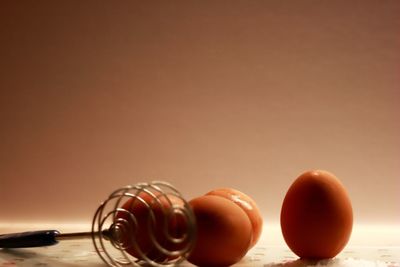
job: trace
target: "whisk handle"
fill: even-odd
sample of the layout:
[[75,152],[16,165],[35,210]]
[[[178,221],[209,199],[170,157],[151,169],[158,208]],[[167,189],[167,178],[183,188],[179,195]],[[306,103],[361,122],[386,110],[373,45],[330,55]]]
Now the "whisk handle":
[[0,248],[18,248],[35,247],[48,246],[57,244],[56,236],[60,233],[56,230],[43,230],[41,231],[34,231],[18,233],[0,235]]

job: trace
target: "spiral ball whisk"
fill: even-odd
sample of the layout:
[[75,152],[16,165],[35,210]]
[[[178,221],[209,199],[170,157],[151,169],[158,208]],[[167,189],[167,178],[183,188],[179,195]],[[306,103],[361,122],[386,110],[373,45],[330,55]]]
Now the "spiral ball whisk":
[[113,192],[97,209],[92,221],[92,227],[90,232],[69,233],[61,233],[56,230],[46,230],[7,234],[0,235],[0,248],[12,248],[35,247],[55,245],[60,241],[88,238],[92,239],[96,252],[107,265],[112,267],[123,266],[138,266],[145,265],[158,267],[163,266],[173,266],[183,261],[187,258],[194,247],[196,236],[196,226],[195,217],[189,204],[171,184],[159,181],[148,183],[140,183],[123,187]]
[[190,206],[177,190],[171,185],[165,182],[156,181],[149,183],[141,183],[124,187],[114,191],[98,208],[93,218],[91,236],[96,251],[103,261],[110,266],[138,266],[144,263],[154,266],[172,266],[184,261],[194,247],[196,233],[196,226],[194,214]]

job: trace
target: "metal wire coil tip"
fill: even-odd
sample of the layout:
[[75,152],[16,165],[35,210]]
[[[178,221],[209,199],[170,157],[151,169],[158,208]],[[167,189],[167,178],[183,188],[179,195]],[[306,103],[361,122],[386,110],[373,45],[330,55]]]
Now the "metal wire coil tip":
[[157,266],[175,266],[186,259],[194,247],[196,235],[196,226],[194,214],[190,206],[177,189],[167,182],[155,181],[150,183],[140,183],[124,187],[114,191],[98,208],[93,218],[92,225],[92,240],[96,251],[103,261],[109,266],[140,266],[144,265]]

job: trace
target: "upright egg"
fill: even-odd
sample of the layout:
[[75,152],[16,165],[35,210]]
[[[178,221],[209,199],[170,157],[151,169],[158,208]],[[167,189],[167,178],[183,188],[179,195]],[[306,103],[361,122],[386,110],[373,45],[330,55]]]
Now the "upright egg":
[[295,180],[288,190],[284,199],[281,211],[281,227],[283,236],[287,244],[292,251],[301,258],[316,259],[331,258],[337,255],[344,248],[348,241],[352,232],[353,218],[352,208],[350,199],[343,184],[331,173],[322,170],[306,171]]

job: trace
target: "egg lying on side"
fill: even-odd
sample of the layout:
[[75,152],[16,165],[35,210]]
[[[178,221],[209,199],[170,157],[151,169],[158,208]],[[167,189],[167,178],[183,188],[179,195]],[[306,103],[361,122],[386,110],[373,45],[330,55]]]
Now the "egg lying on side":
[[292,251],[301,258],[316,259],[331,258],[335,256],[344,248],[348,241],[352,232],[353,216],[351,202],[344,186],[334,175],[326,171],[318,170],[306,172],[299,176],[290,187],[284,199],[281,211],[281,227],[284,238],[287,244]]
[[211,195],[205,195],[191,200],[189,203],[191,205],[196,218],[197,228],[197,239],[193,250],[189,256],[188,261],[193,264],[199,266],[229,266],[241,260],[247,252],[250,246],[252,239],[252,225],[245,211],[233,202],[223,197]]
[[252,229],[253,231],[252,236],[252,240],[249,248],[253,248],[258,241],[261,235],[262,231],[263,223],[263,219],[260,211],[258,208],[256,203],[251,197],[240,191],[232,188],[220,188],[210,191],[205,195],[211,195],[220,196],[225,198],[233,202],[243,209],[248,216],[252,225]]

